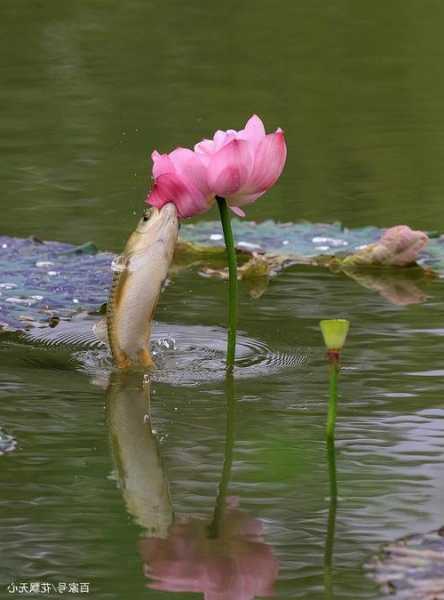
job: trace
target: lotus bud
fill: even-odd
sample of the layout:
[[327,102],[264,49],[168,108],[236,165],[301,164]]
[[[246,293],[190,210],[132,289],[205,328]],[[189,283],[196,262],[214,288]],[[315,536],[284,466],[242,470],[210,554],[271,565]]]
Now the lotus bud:
[[348,320],[342,319],[330,319],[320,321],[320,326],[324,341],[328,352],[328,356],[333,359],[338,359],[346,340],[350,324]]

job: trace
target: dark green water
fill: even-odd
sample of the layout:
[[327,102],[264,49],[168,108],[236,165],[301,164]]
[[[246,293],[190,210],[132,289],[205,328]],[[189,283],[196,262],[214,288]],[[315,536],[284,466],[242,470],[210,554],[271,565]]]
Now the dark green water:
[[[270,129],[283,126],[290,154],[280,184],[248,211],[248,219],[340,221],[349,226],[406,224],[429,229],[444,229],[444,86],[442,81],[444,6],[436,0],[402,0],[377,3],[301,1],[224,3],[78,0],[74,2],[3,0],[0,7],[0,234],[78,242],[92,239],[103,249],[120,250],[145,197],[149,179],[151,150],[192,144],[217,128],[240,127],[253,111],[261,115]],[[258,580],[280,563],[275,589],[276,598],[380,599],[382,594],[361,568],[383,543],[410,533],[439,528],[444,523],[443,287],[440,281],[430,283],[424,303],[401,307],[344,277],[301,266],[276,277],[262,297],[253,301],[242,286],[240,327],[248,339],[260,341],[276,353],[310,350],[311,359],[305,366],[277,370],[262,368],[252,377],[239,377],[235,385],[238,407],[229,496],[237,497],[246,531],[262,529],[261,540],[249,547],[244,529],[229,552],[244,559],[234,563],[242,577]],[[199,516],[211,522],[224,461],[225,429],[225,386],[220,379],[188,385],[167,377],[151,385],[152,423],[166,472],[162,476],[155,442],[146,434],[146,456],[125,440],[138,439],[110,426],[110,391],[106,392],[108,373],[96,363],[89,368],[66,353],[3,343],[0,347],[0,426],[17,439],[18,450],[0,457],[0,598],[13,597],[5,587],[11,582],[90,582],[89,597],[100,600],[198,598],[203,595],[147,589],[143,568],[147,555],[147,521],[122,487],[122,472],[167,477],[176,519],[189,520]],[[317,322],[322,317],[347,317],[353,322],[344,359],[337,431],[337,475],[339,491],[331,589],[325,589],[324,560],[329,502],[328,471],[324,439],[327,389],[326,369]],[[161,322],[186,326],[195,327],[224,325],[225,283],[188,272],[177,277],[163,294],[157,315]],[[207,557],[225,595],[207,592],[206,600],[251,598],[228,581],[226,563],[220,564],[191,525],[188,544],[180,542],[188,573]],[[112,458],[111,445],[128,448],[128,461]],[[174,358],[179,373],[185,359],[177,352]],[[151,500],[142,494],[142,507]]]

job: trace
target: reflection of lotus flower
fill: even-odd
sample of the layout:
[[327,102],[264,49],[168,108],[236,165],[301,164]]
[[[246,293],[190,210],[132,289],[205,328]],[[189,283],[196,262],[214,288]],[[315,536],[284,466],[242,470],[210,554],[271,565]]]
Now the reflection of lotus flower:
[[416,282],[421,280],[419,276],[416,280],[407,278],[411,273],[404,274],[404,270],[393,274],[393,270],[388,271],[384,270],[354,270],[347,269],[345,273],[363,287],[377,291],[383,297],[393,304],[402,306],[421,303],[425,301],[427,297],[425,293],[419,288]]
[[171,528],[167,539],[153,538],[143,540],[140,545],[141,554],[145,564],[145,574],[154,581],[147,586],[158,590],[189,592],[203,592],[205,600],[250,600],[258,596],[271,596],[273,584],[278,574],[278,564],[269,546],[264,543],[262,536],[262,523],[237,509],[228,509],[224,516],[223,527],[219,538],[209,538],[208,526],[204,521],[196,519],[174,524]]
[[261,119],[254,114],[248,121],[244,129],[239,131],[231,130],[215,132],[213,140],[204,140],[195,146],[195,151],[201,158],[208,170],[208,183],[214,194],[227,200],[228,205],[239,215],[244,216],[243,211],[239,207],[253,202],[267,191],[277,180],[281,174],[286,160],[287,150],[283,131],[279,128],[276,132],[267,135]]

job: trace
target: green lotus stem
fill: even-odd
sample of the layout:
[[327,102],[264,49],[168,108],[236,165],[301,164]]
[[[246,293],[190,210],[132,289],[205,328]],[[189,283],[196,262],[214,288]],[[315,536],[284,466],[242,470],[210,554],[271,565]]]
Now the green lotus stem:
[[335,536],[336,521],[337,501],[337,497],[336,458],[336,452],[333,438],[327,438],[327,452],[329,476],[329,507],[327,531],[324,559],[324,581],[326,596],[326,600],[333,599],[333,555]]
[[231,224],[231,220],[228,207],[225,199],[220,197],[216,197],[219,209],[226,249],[229,275],[228,296],[228,331],[227,348],[226,367],[228,372],[232,372],[234,365],[236,345],[237,313],[237,260]]
[[339,370],[339,360],[337,356],[329,356],[329,395],[328,412],[326,433],[327,439],[333,441],[335,436],[336,413],[337,399],[337,382]]
[[219,537],[222,530],[226,506],[226,498],[231,475],[236,426],[236,407],[237,403],[234,391],[234,382],[232,373],[227,373],[225,382],[226,402],[226,426],[225,443],[224,462],[212,521],[208,528],[208,536],[213,539]]

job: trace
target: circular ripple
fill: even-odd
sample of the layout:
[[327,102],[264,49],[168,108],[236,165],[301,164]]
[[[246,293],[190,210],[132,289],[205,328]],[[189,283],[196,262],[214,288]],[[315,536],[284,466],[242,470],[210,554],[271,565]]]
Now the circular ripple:
[[[157,324],[152,340],[152,348],[157,367],[152,380],[175,384],[191,385],[203,382],[223,379],[225,374],[226,342],[226,331],[218,327],[190,326]],[[289,368],[295,368],[305,365],[308,359],[308,351],[303,351],[293,354],[274,352],[263,342],[240,333],[237,337],[235,369],[235,376],[244,378],[249,377],[265,376]]]
[[[225,328],[216,327],[155,323],[151,342],[151,348],[157,367],[152,376],[152,380],[173,384],[190,385],[223,379],[225,375],[225,365],[227,336]],[[74,352],[81,368],[98,380],[102,380],[113,366],[107,346],[96,337],[93,328],[95,320],[87,319],[83,321],[62,322],[55,328],[36,329],[26,332],[25,338],[28,342],[47,345],[52,348],[64,346],[88,349]],[[301,367],[307,363],[310,353],[306,350],[301,350],[293,354],[274,352],[263,342],[238,332],[236,351],[235,376],[244,378],[249,377],[265,376],[285,369]]]

